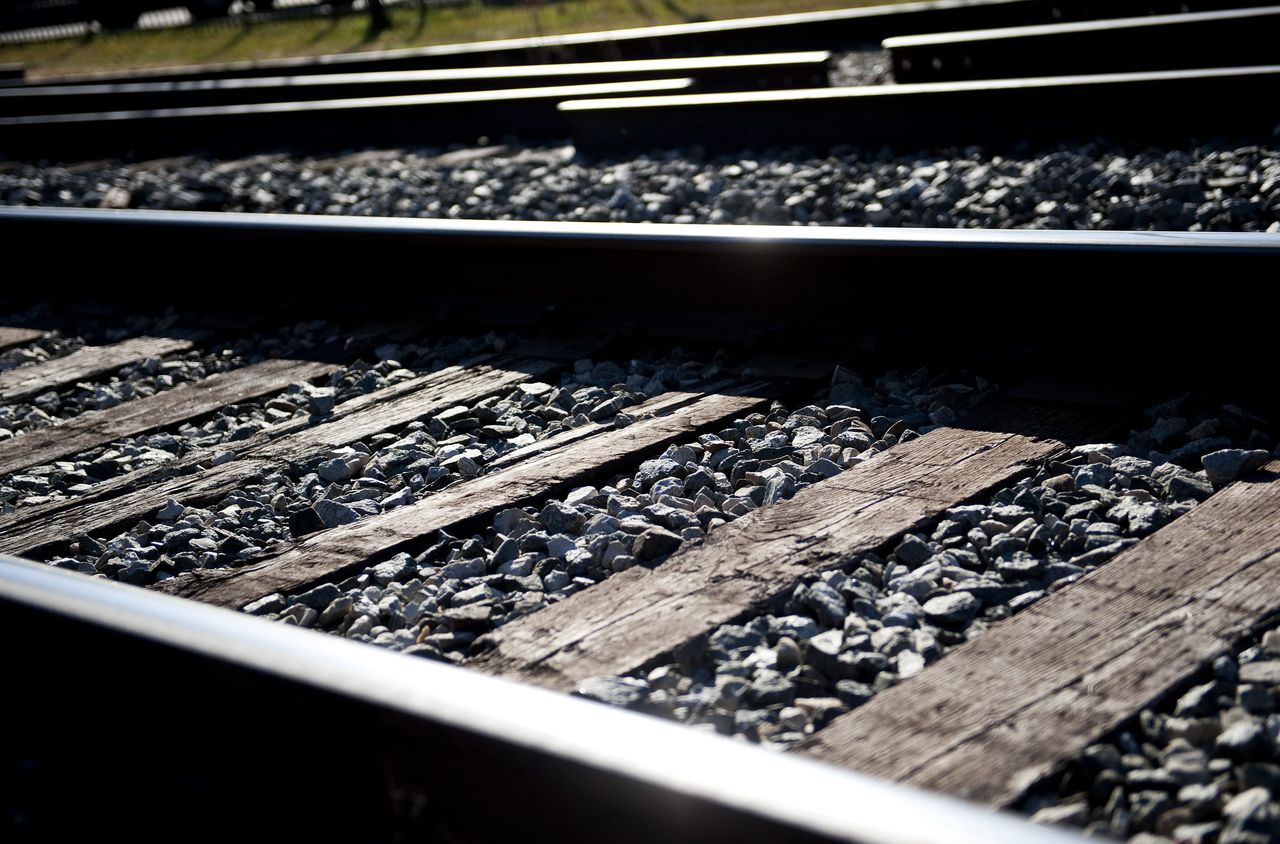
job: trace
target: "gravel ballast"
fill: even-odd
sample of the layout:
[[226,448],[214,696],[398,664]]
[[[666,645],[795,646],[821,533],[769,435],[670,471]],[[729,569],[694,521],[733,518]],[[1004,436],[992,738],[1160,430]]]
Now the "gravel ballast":
[[[789,747],[889,687],[914,676],[953,647],[981,634],[990,626],[1076,580],[1209,497],[1215,489],[1269,456],[1273,443],[1265,423],[1236,406],[1204,407],[1187,398],[1151,408],[1146,429],[1132,432],[1127,442],[1084,445],[1039,466],[1033,474],[976,503],[955,507],[924,530],[902,536],[886,554],[867,554],[839,569],[807,577],[760,614],[712,631],[700,652],[634,677],[594,677],[581,684],[578,694],[618,704],[617,688],[628,689],[623,705],[773,747]],[[1212,480],[1200,464],[1232,466]]]
[[602,485],[574,489],[566,498],[498,513],[488,531],[464,538],[439,533],[430,549],[416,556],[401,553],[339,583],[322,585],[298,596],[270,595],[246,607],[247,611],[425,657],[456,662],[468,655],[476,638],[508,621],[552,603],[638,564],[654,566],[684,545],[701,541],[709,532],[760,507],[770,505],[918,435],[971,406],[992,390],[981,378],[962,382],[932,378],[922,371],[907,375],[889,374],[868,386],[851,374],[809,405],[789,410],[776,402],[770,412],[750,415],[724,429],[692,438]]
[[[556,433],[591,423],[626,424],[625,408],[664,391],[702,383],[721,374],[721,365],[685,361],[677,353],[664,358],[626,362],[580,360],[555,384],[532,381],[469,407],[460,405],[346,447],[318,454],[239,488],[207,507],[190,507],[180,501],[158,501],[156,519],[144,521],[109,540],[82,537],[72,556],[51,559],[52,565],[144,585],[195,569],[223,568],[254,558],[275,544],[401,507],[445,486],[481,474],[492,461]],[[341,390],[334,399],[367,393],[416,374],[396,361],[384,360],[371,367],[360,365],[339,376],[356,390]],[[453,358],[461,359],[491,350],[501,339],[492,336],[452,343]],[[294,413],[310,412],[299,405]]]
[[238,368],[248,361],[233,348],[211,352],[193,351],[161,357],[151,357],[123,367],[112,374],[98,380],[80,382],[68,388],[44,392],[27,401],[0,404],[0,439],[51,426],[89,411],[106,409],[128,401],[148,397],[181,384],[202,380],[210,375]]
[[135,164],[109,163],[70,168],[13,162],[0,169],[0,204],[19,205],[204,210],[439,218],[804,225],[1280,232],[1280,151],[1273,147],[1205,145],[1170,149],[1126,149],[1101,143],[994,155],[977,148],[899,154],[838,148],[827,155],[777,149],[708,158],[694,150],[670,150],[629,157],[603,158],[577,154],[572,146],[501,146],[476,149],[368,151],[335,158],[293,158],[277,155],[230,161],[184,158]]
[[[243,439],[264,428],[305,411],[316,401],[317,392],[300,383],[276,396],[222,408],[209,418],[167,430],[121,440],[47,465],[33,466],[16,473],[0,476],[0,513],[12,512],[15,507],[38,504],[86,492],[102,480],[179,458],[191,451]],[[124,367],[110,376],[38,395],[30,402],[0,404],[0,418],[11,436],[21,437],[25,432],[58,424],[85,412],[106,409],[270,358],[306,357],[331,348],[338,338],[333,329],[318,321],[163,358],[150,358]],[[341,400],[360,394],[353,386],[365,376],[366,364],[358,364],[332,376],[329,393]]]
[[[65,334],[59,331],[51,331],[36,340],[0,351],[0,373],[22,366],[41,363],[46,361],[65,356],[83,347],[85,341],[81,337]],[[5,436],[0,432],[0,439]],[[12,324],[7,321],[3,324]]]

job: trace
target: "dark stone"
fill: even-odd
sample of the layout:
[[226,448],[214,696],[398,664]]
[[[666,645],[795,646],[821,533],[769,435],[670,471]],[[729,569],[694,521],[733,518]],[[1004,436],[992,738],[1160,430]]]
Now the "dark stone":
[[867,684],[853,680],[841,680],[836,683],[836,693],[841,702],[849,708],[855,708],[870,700],[875,694],[873,687]]
[[762,676],[758,676],[751,684],[748,694],[750,699],[758,706],[763,707],[791,705],[795,698],[795,689],[793,684],[785,677],[775,672],[762,672]]
[[562,534],[571,533],[576,533],[584,521],[583,515],[574,508],[557,501],[550,501],[539,514],[539,521],[549,532]]
[[899,545],[895,548],[894,553],[902,562],[910,567],[915,568],[923,564],[932,556],[933,552],[929,545],[915,536],[908,534]]
[[674,551],[681,545],[682,541],[680,536],[668,530],[658,527],[653,527],[646,530],[637,537],[633,546],[633,556],[640,560],[651,560]]
[[325,523],[313,507],[308,506],[289,515],[289,526],[292,537],[297,538],[324,529]]
[[820,581],[812,585],[805,594],[803,600],[804,604],[814,611],[821,623],[829,627],[842,627],[848,610],[845,600],[837,591],[827,584]]
[[1170,478],[1167,483],[1168,494],[1176,501],[1192,500],[1203,501],[1213,494],[1213,487],[1206,477],[1190,472],[1181,472]]

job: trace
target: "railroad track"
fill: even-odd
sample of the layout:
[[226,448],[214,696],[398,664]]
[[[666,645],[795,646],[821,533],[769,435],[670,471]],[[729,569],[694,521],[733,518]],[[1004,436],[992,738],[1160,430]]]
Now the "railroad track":
[[[0,153],[12,158],[159,157],[202,151],[223,156],[282,146],[302,153],[350,147],[470,143],[518,135],[527,142],[571,137],[579,150],[685,145],[721,148],[799,144],[821,149],[843,144],[996,145],[1047,139],[1087,140],[1100,135],[1138,145],[1196,136],[1269,137],[1276,117],[1254,105],[1273,96],[1280,57],[1274,50],[1275,7],[1235,9],[1231,3],[1195,3],[1196,11],[1152,16],[1168,9],[1150,1],[1109,7],[1105,15],[1145,15],[1061,23],[1091,12],[1037,0],[994,0],[962,4],[935,2],[476,44],[89,77],[65,77],[0,87]],[[883,41],[902,85],[827,89],[831,58],[811,51],[861,51]],[[1206,38],[1212,49],[1187,49],[1188,39]],[[1159,117],[1131,105],[1145,102]]]
[[[611,161],[510,142],[507,164],[486,149],[430,151],[477,215],[518,217],[521,179],[536,179],[566,197],[552,222],[0,207],[6,243],[73,244],[79,254],[144,261],[180,278],[160,293],[80,284],[72,301],[9,285],[0,293],[0,602],[31,645],[13,656],[14,676],[42,678],[15,701],[25,729],[5,743],[6,840],[46,840],[128,827],[136,836],[166,836],[213,796],[218,809],[203,821],[210,836],[299,833],[325,840],[505,839],[542,833],[564,840],[1078,841],[1069,828],[1149,843],[1272,840],[1280,813],[1280,454],[1273,396],[1244,361],[1270,360],[1272,343],[1252,312],[1264,305],[1219,294],[1204,280],[1266,281],[1280,265],[1270,92],[1275,66],[1144,70],[1072,77],[1005,78],[564,102],[538,85],[501,90],[562,117],[579,146],[657,144],[675,152]],[[660,85],[668,68],[735,84],[769,66],[784,74],[827,71],[843,43],[807,43],[821,52],[708,60],[706,40],[811,34],[815,26],[898,35],[922,18],[957,32],[986,15],[1035,24],[1052,7],[1029,1],[926,5],[584,40],[591,50],[643,44],[704,54],[641,68],[613,65],[612,74],[657,73],[597,84],[593,68],[546,64],[565,84]],[[828,163],[879,145],[989,144],[961,161],[888,159],[856,201],[863,216],[841,226],[699,226],[566,222],[584,208],[645,209],[646,219],[707,219],[699,201],[676,195],[728,193],[732,181],[802,197],[814,213],[854,214],[825,164],[765,155],[724,159],[714,177],[688,168],[681,149],[809,142]],[[952,167],[976,206],[1030,208],[1052,220],[1072,182],[1096,182],[1101,210],[1085,221],[1153,231],[860,228],[858,222],[930,222]],[[488,78],[526,84],[509,68],[487,74],[397,70],[376,79],[301,77],[296,112],[325,115],[271,129],[274,138],[339,122],[327,90]],[[998,153],[1104,134],[1165,141],[1159,152],[1090,160],[1074,175],[1017,178],[1036,168]],[[268,104],[274,81],[248,76],[207,82],[132,80],[139,107],[187,109],[168,97],[257,94]],[[288,158],[209,163],[199,182],[299,198]],[[299,162],[323,175],[382,161],[405,181],[425,170],[380,151]],[[164,797],[141,807],[112,787],[71,794],[56,784],[164,779]],[[117,207],[135,202],[102,164],[64,168]],[[14,278],[47,278],[49,250],[24,249],[5,256]],[[1184,151],[1189,138],[1209,130],[1234,140],[1201,159]],[[76,118],[90,149],[107,150],[106,121]],[[79,103],[107,95],[74,87],[28,95]],[[4,163],[11,190],[35,191],[27,164]],[[654,187],[625,194],[627,171],[649,167]],[[479,102],[491,91],[407,95]],[[883,187],[880,173],[908,171],[913,186]],[[493,56],[493,44],[444,52]],[[1153,293],[1154,280],[1196,301]]]
[[[1255,575],[1273,523],[1270,472],[1268,426],[1248,411],[1185,398],[1141,416],[1148,389],[1092,382],[1084,394],[1065,376],[941,339],[929,353],[923,325],[872,352],[851,353],[843,336],[802,354],[794,333],[772,334],[787,356],[759,348],[782,314],[731,315],[740,340],[717,357],[646,355],[656,341],[706,343],[707,333],[671,321],[656,332],[572,337],[547,325],[587,325],[565,285],[542,288],[542,309],[513,299],[503,335],[431,342],[412,328],[281,327],[272,321],[298,298],[262,299],[259,324],[234,330],[216,318],[80,348],[0,373],[6,418],[26,426],[0,445],[6,513],[0,517],[0,548],[79,573],[79,581],[7,563],[6,601],[52,640],[84,637],[60,619],[72,606],[81,623],[116,631],[77,651],[103,673],[158,660],[178,671],[198,651],[213,683],[264,683],[242,714],[206,729],[183,763],[143,741],[149,764],[178,765],[186,789],[207,790],[269,732],[301,693],[356,712],[376,747],[403,729],[471,747],[457,729],[538,748],[527,764],[548,765],[543,729],[581,711],[571,699],[530,697],[530,707],[551,712],[534,737],[497,716],[458,723],[454,693],[397,703],[409,680],[369,682],[341,637],[739,734],[845,767],[1006,807],[1151,701],[1178,689],[1221,649],[1260,631],[1273,610]],[[88,249],[99,236],[123,246],[161,225],[173,250],[254,257],[257,245],[312,254],[318,265],[357,248],[405,266],[412,251],[438,258],[441,242],[487,259],[471,269],[484,278],[564,252],[659,279],[680,266],[711,272],[756,266],[740,283],[763,286],[797,270],[822,278],[847,263],[1001,262],[1011,269],[1051,260],[1197,276],[1202,260],[1227,273],[1266,273],[1280,258],[1274,237],[993,234],[889,237],[831,231],[642,230],[319,219],[6,210],[0,220],[22,239],[45,227],[77,226]],[[331,811],[375,824],[485,838],[509,831],[510,817],[483,823],[434,776],[399,760],[330,781],[363,796],[392,776],[401,799],[428,801],[426,815],[342,798]],[[742,791],[693,789],[631,746],[584,759],[589,730],[553,749],[571,783],[602,764],[628,783],[601,805],[620,810],[653,788],[676,792],[721,832],[745,822]],[[858,813],[808,817],[767,803],[745,812],[785,834],[878,841],[880,820]],[[300,773],[276,810],[234,793],[227,823],[286,824],[316,783]],[[34,766],[21,792],[39,800],[29,830],[63,829],[39,784],[59,778],[73,760],[24,747]],[[997,396],[986,379],[873,374],[869,361],[915,362],[932,357],[962,369],[973,363],[1007,386]],[[453,334],[504,322],[463,295],[439,313]],[[449,301],[448,290],[389,292],[365,319]],[[1185,389],[1253,350],[1243,342],[1169,380]],[[1033,833],[967,815],[949,834],[1016,838]],[[182,361],[222,370],[167,386],[149,381]],[[1053,741],[1011,743],[983,726],[995,720],[1028,737],[1053,722]],[[299,691],[316,660],[337,660],[342,669],[313,692]],[[188,620],[180,605],[157,592],[240,611]],[[0,335],[10,349],[31,346],[45,331],[13,325]],[[286,624],[339,634],[318,645],[276,632]],[[34,321],[71,335],[84,317],[36,313]],[[655,821],[664,834],[693,835],[707,820]],[[833,779],[806,792],[873,786],[818,768]],[[402,676],[453,690],[424,664]],[[906,742],[907,735],[955,746],[943,756]],[[499,687],[467,679],[456,694],[494,695]],[[1145,446],[1171,461],[1159,467],[1127,453]],[[37,694],[28,704],[59,720],[63,710]],[[112,295],[97,321],[135,305]],[[310,750],[289,760],[289,772],[316,765]],[[97,411],[72,400],[85,394],[110,397]],[[127,669],[129,696],[153,688]],[[938,705],[957,729],[936,737]],[[649,731],[601,716],[600,729]],[[82,576],[133,583],[136,595]],[[932,815],[918,835],[939,836]],[[756,243],[748,263],[733,247]],[[194,679],[179,694],[204,694]]]

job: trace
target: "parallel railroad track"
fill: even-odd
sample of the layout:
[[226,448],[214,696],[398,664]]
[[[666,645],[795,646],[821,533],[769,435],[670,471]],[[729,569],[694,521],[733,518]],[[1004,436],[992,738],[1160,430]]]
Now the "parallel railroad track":
[[[52,79],[0,91],[0,153],[13,157],[167,156],[203,151],[227,157],[269,147],[306,153],[350,147],[466,143],[518,136],[527,142],[570,137],[580,150],[676,145],[727,148],[801,145],[820,150],[851,143],[862,145],[995,145],[1098,137],[1142,145],[1191,137],[1266,138],[1277,120],[1264,106],[1275,90],[1274,9],[1239,9],[971,31],[995,17],[1004,23],[1072,17],[1038,0],[993,0],[976,4],[928,3],[566,37],[556,41],[430,48],[394,53],[117,77]],[[831,56],[818,52],[864,47],[883,40],[904,84],[828,89]],[[1186,38],[1209,38],[1211,48],[1190,50]],[[793,47],[810,53],[777,54]]]

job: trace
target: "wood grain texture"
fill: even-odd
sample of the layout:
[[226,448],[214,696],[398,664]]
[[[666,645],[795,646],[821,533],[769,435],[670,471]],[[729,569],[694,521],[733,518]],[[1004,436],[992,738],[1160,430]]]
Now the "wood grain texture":
[[191,573],[156,585],[163,591],[228,607],[239,607],[271,592],[293,592],[330,579],[342,577],[369,562],[405,550],[436,531],[517,506],[539,502],[630,463],[673,442],[769,405],[769,390],[762,384],[751,384],[731,393],[706,395],[670,393],[654,401],[667,410],[622,428],[596,425],[595,434],[549,451],[535,450],[523,461],[509,468],[449,487],[407,506],[314,535],[282,551],[233,570]]
[[85,412],[58,425],[29,432],[0,443],[0,474],[8,474],[75,455],[110,443],[121,438],[135,436],[185,422],[227,406],[278,392],[293,383],[303,383],[327,374],[335,367],[329,364],[284,359],[265,361],[228,372],[214,374],[197,382],[182,384],[151,396],[126,402],[104,410]]
[[7,519],[0,519],[0,549],[12,554],[36,558],[80,535],[99,533],[148,517],[170,497],[194,506],[219,500],[233,489],[277,467],[359,441],[371,435],[460,404],[470,404],[556,370],[563,364],[539,359],[497,358],[448,368],[399,383],[340,404],[326,420],[294,419],[264,430],[243,441],[218,447],[235,455],[233,461],[210,467],[211,452],[196,453],[173,463],[106,481],[82,496],[16,511]]
[[44,336],[47,332],[37,329],[0,326],[0,350],[6,349],[32,342]]
[[0,402],[17,401],[109,372],[149,357],[160,357],[192,349],[195,344],[191,339],[143,336],[104,346],[85,346],[66,356],[18,367],[0,374]]
[[1185,516],[1124,551],[1105,566],[953,651],[920,674],[834,721],[798,750],[805,755],[854,770],[996,806],[1010,806],[1036,781],[1061,769],[1068,759],[1177,687],[1208,662],[1280,612],[1280,460],[1253,476],[1229,486]]
[[483,670],[567,691],[589,676],[620,674],[647,666],[792,587],[802,574],[840,565],[939,515],[942,511],[1017,476],[1036,461],[1064,448],[1057,438],[1008,432],[1064,428],[1063,414],[1053,411],[1021,409],[984,418],[991,428],[943,428],[894,448],[871,460],[800,492],[791,500],[753,512],[712,533],[704,543],[676,553],[654,571],[638,566],[554,605],[506,625],[491,635],[492,650],[472,661]]

